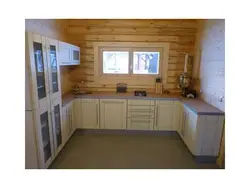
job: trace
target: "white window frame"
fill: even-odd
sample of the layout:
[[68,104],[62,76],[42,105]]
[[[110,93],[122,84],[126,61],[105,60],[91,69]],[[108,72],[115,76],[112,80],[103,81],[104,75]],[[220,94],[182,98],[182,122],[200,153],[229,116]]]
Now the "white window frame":
[[[161,77],[163,81],[163,84],[167,82],[168,56],[169,56],[169,43],[159,43],[137,42],[94,42],[94,82],[100,84],[113,84],[121,82],[126,82],[126,83],[130,82],[134,84],[148,84],[153,85],[156,77]],[[160,52],[159,69],[157,74],[133,74],[133,51],[155,51]],[[103,51],[129,51],[129,74],[115,74],[103,73]]]

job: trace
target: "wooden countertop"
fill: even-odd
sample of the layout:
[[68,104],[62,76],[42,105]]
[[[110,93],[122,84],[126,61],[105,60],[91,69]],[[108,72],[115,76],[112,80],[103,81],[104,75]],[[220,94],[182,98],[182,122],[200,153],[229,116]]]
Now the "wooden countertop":
[[211,105],[200,99],[189,99],[179,96],[181,95],[167,94],[160,94],[148,93],[146,97],[134,96],[134,93],[126,93],[106,92],[92,92],[92,94],[76,95],[69,93],[62,96],[62,106],[66,105],[74,99],[77,98],[81,98],[108,99],[130,99],[151,100],[176,100],[180,101],[186,106],[196,113],[196,114],[203,115],[223,115],[226,113]]

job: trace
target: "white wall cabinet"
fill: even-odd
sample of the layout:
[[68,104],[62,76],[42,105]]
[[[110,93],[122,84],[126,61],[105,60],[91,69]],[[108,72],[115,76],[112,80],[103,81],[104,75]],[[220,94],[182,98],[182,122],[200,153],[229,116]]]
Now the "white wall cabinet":
[[154,129],[157,130],[176,130],[176,128],[174,125],[173,119],[174,115],[174,102],[172,101],[165,101],[160,100],[156,101],[156,118],[155,125]]
[[61,66],[68,65],[79,65],[80,63],[80,47],[78,47],[74,45],[64,42],[60,41],[59,44],[59,50],[60,54],[59,58],[60,64]]
[[127,111],[127,100],[123,99],[100,99],[100,128],[103,129],[126,129],[126,117]]
[[82,99],[81,103],[82,105],[82,116],[81,114],[82,120],[82,128],[87,129],[99,129],[99,99]]

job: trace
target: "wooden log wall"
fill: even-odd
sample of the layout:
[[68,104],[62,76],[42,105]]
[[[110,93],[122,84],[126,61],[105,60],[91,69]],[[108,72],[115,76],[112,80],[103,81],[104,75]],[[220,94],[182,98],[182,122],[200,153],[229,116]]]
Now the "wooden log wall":
[[[67,38],[70,43],[77,45],[81,47],[81,65],[74,69],[70,73],[70,81],[74,84],[79,84],[82,89],[93,91],[115,91],[115,85],[102,85],[97,83],[93,83],[94,79],[94,57],[93,42],[99,41],[106,42],[165,42],[170,43],[168,66],[168,71],[164,74],[167,74],[167,85],[163,88],[177,93],[180,90],[176,88],[176,76],[184,71],[184,56],[179,52],[187,52],[193,55],[194,53],[194,48],[196,32],[197,22],[196,20],[178,20],[174,19],[170,20],[128,20],[107,20],[103,19],[95,20],[86,20],[80,19],[78,20],[67,20],[66,28]],[[140,86],[132,85],[134,86],[129,86],[129,90],[142,89]],[[151,86],[146,87],[142,86],[148,91],[153,92],[155,89]],[[188,68],[190,74],[192,71],[192,63]]]

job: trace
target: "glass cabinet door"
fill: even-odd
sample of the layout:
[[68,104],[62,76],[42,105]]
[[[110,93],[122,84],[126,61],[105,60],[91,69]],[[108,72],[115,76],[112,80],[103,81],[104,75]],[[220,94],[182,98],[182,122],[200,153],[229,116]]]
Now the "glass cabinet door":
[[46,112],[40,115],[41,129],[42,136],[43,150],[45,163],[51,158],[52,154],[51,142],[49,141],[51,140],[50,136],[49,123],[49,119],[48,112]]
[[59,91],[58,74],[58,65],[56,53],[56,46],[54,45],[50,45],[49,48],[49,52],[50,64],[49,64],[51,72],[51,83],[50,83],[51,85],[52,93],[55,93]]
[[42,43],[37,42],[33,42],[34,54],[35,63],[36,73],[37,88],[38,96],[38,100],[39,100],[46,97],[45,79],[45,73],[43,57],[43,52]]
[[58,105],[54,106],[54,129],[55,141],[55,145],[56,151],[62,143],[62,136],[61,125],[60,108],[60,104],[56,104]]

